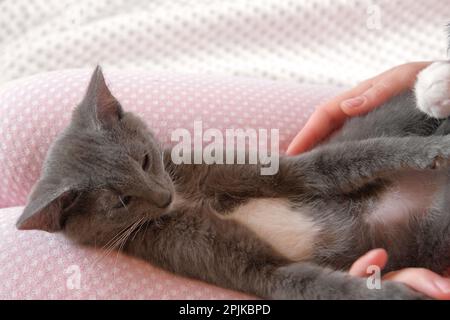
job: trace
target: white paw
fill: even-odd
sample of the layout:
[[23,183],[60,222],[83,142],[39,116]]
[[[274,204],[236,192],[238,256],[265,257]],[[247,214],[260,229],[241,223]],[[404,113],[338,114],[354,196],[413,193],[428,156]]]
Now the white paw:
[[443,61],[441,62],[435,62],[423,70],[418,74],[416,83],[415,84],[415,94],[418,108],[423,112],[434,118],[446,118],[450,116],[450,61]]

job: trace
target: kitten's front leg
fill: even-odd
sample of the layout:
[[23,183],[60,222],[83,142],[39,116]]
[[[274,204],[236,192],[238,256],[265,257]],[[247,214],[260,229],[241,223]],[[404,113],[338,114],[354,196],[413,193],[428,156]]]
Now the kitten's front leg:
[[285,168],[296,167],[296,169],[290,169],[291,172],[299,172],[306,186],[321,193],[345,193],[357,189],[378,178],[388,178],[391,173],[395,173],[402,169],[414,169],[419,170],[436,169],[442,166],[447,166],[450,158],[450,136],[431,136],[427,137],[415,136],[405,137],[376,138],[359,141],[353,141],[322,146],[306,154],[286,159]]

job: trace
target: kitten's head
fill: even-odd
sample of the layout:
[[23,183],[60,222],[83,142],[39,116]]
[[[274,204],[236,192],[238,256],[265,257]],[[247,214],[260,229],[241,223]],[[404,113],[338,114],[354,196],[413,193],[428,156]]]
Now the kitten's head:
[[71,123],[52,145],[45,159],[41,177],[34,187],[24,211],[16,224],[19,229],[37,229],[52,232],[63,230],[76,239],[85,242],[105,232],[121,229],[142,218],[155,218],[167,213],[172,200],[173,184],[164,167],[160,146],[146,126],[137,116],[123,111],[121,105],[110,92],[105,82],[101,69],[97,67],[91,79],[85,97],[73,112]]

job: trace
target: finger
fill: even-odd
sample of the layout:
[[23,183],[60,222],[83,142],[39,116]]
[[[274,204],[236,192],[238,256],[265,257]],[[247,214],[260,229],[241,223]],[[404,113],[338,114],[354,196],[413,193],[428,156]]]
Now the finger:
[[322,140],[332,132],[338,124],[343,122],[346,117],[344,113],[338,116],[332,116],[321,109],[317,109],[312,115],[308,121],[305,125],[292,141],[288,147],[286,153],[289,155],[294,155],[308,150],[318,142]]
[[343,101],[340,105],[344,113],[350,116],[354,116],[363,114],[367,113],[377,107],[380,106],[394,96],[398,94],[406,88],[403,85],[395,84],[395,78],[389,78],[391,79],[386,79],[382,82],[376,83],[360,96],[356,97]]
[[414,84],[418,72],[430,64],[432,62],[416,62],[402,65],[386,71],[374,78],[366,80],[354,88],[345,92],[331,100],[316,110],[300,132],[296,136],[288,147],[287,152],[288,155],[294,155],[309,150],[317,143],[322,140],[343,124],[348,117],[364,114],[381,105],[388,100]]
[[308,150],[331,133],[342,125],[348,117],[342,110],[340,107],[340,103],[344,100],[348,99],[353,96],[361,94],[370,86],[370,82],[363,82],[358,86],[339,95],[322,105],[318,107],[301,130],[292,141],[288,147],[286,153],[289,155],[294,155]]
[[371,80],[372,85],[362,94],[341,102],[340,106],[345,113],[350,116],[354,116],[364,114],[383,104],[395,96],[409,88],[412,87],[415,82],[418,72],[430,64],[427,62],[418,62],[416,63],[411,63],[393,68],[377,76]]
[[378,266],[381,269],[383,269],[387,262],[388,258],[387,252],[383,249],[375,249],[370,251],[364,255],[354,262],[349,271],[350,275],[361,277],[365,277],[369,275],[367,272],[368,267],[374,265]]
[[393,74],[397,74],[399,83],[404,85],[406,87],[412,87],[416,81],[415,76],[422,70],[428,66],[433,62],[431,61],[421,61],[415,62],[408,63],[394,67],[378,75],[373,78],[373,83],[376,83],[384,79],[388,76]]
[[418,291],[432,298],[444,300],[450,300],[450,279],[445,278],[429,270],[420,268],[408,268],[399,271],[391,272],[387,274],[382,278],[385,280],[389,280],[401,282]]

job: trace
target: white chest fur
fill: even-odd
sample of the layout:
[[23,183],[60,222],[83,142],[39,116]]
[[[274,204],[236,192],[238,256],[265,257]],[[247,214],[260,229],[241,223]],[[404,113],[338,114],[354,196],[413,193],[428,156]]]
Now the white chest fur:
[[294,261],[299,261],[307,258],[311,256],[316,235],[318,234],[319,229],[308,216],[299,210],[295,210],[291,208],[286,200],[280,199],[253,199],[247,203],[238,207],[230,214],[225,217],[225,219],[231,219],[245,226],[270,245],[278,252],[285,257]]

